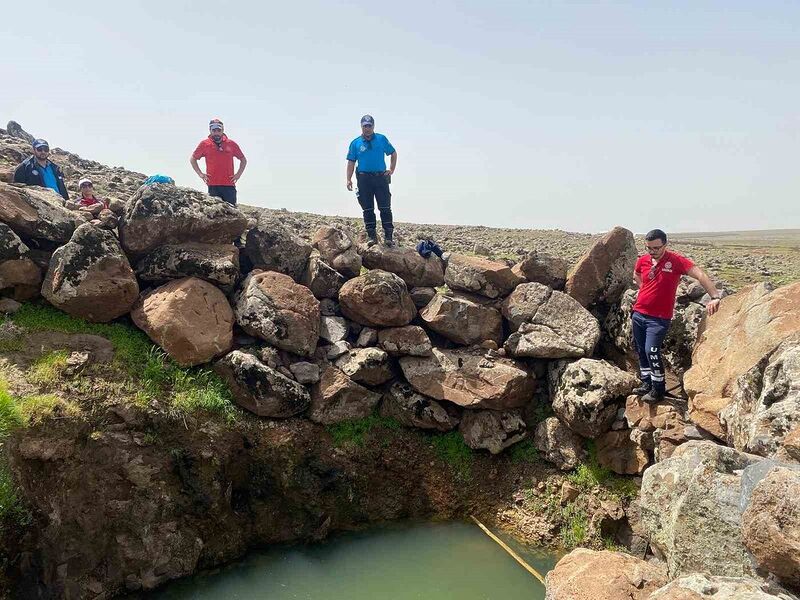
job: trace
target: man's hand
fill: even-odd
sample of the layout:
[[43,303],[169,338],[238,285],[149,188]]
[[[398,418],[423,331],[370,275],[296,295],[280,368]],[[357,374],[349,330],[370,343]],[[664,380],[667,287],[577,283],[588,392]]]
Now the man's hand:
[[231,181],[233,185],[235,185],[241,176],[240,174],[236,174],[230,177]]
[[384,176],[389,176],[393,175],[394,171],[392,169],[388,169],[384,171]]
[[348,191],[352,191],[353,189],[352,179],[351,181],[349,178],[346,182],[346,186]]
[[201,172],[201,173],[198,174],[201,179],[208,185],[208,178],[206,174]]
[[721,300],[719,299],[713,299],[706,305],[706,309],[709,316],[715,314],[719,309],[720,304]]

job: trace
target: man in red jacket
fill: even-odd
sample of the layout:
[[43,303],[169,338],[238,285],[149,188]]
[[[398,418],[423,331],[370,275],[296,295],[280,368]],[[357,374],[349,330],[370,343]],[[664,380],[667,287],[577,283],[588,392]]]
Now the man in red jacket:
[[[235,206],[237,202],[236,184],[246,167],[247,161],[238,144],[224,135],[224,125],[220,119],[212,119],[209,124],[210,135],[200,142],[190,158],[190,163],[195,172],[208,185],[208,194],[219,198]],[[205,158],[207,172],[203,174],[198,165],[199,158]],[[239,167],[234,175],[233,157],[239,159]]]
[[708,315],[713,315],[718,309],[722,295],[708,276],[688,258],[667,249],[667,236],[661,229],[654,229],[645,235],[647,254],[639,257],[635,267],[634,277],[640,289],[632,313],[633,336],[639,359],[642,385],[633,392],[642,396],[645,402],[656,403],[664,399],[665,393],[665,379],[661,346],[669,328],[672,319],[677,289],[681,276],[685,274],[699,281],[711,298],[706,307]]

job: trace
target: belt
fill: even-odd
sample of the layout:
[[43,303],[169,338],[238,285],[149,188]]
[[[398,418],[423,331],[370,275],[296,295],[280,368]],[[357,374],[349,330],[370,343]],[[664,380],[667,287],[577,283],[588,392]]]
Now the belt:
[[357,171],[357,176],[365,175],[366,176],[383,176],[385,173],[385,171],[375,172],[367,172]]

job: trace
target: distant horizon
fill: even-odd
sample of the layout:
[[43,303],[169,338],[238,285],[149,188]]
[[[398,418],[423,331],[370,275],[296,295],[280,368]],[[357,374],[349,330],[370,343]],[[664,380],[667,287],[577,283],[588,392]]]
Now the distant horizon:
[[346,147],[359,133],[359,118],[368,112],[399,152],[392,188],[394,216],[397,221],[587,232],[606,231],[620,222],[636,232],[658,227],[679,232],[758,231],[800,227],[800,112],[800,4],[768,0],[755,4],[743,0],[657,3],[548,3],[409,0],[401,6],[308,2],[267,5],[246,0],[230,8],[205,0],[185,4],[142,1],[117,6],[93,0],[53,6],[36,14],[37,43],[30,36],[30,8],[17,2],[7,6],[0,28],[6,48],[0,111],[50,143],[109,164],[134,164],[139,172],[170,174],[179,185],[205,189],[189,165],[189,154],[206,135],[210,117],[222,118],[228,135],[240,144],[249,164],[238,185],[240,203],[359,218],[362,210],[345,186]]

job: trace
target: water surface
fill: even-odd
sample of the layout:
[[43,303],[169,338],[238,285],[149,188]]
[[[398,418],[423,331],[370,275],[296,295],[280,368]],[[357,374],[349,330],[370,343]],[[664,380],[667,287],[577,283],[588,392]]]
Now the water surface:
[[[224,569],[172,583],[148,598],[154,600],[369,600],[543,600],[544,587],[474,524],[451,523],[397,525],[360,532],[335,535],[323,543],[307,546],[284,546],[253,554],[242,561]],[[558,560],[557,555],[526,549],[504,537],[504,541],[510,545],[532,566],[544,575]]]

